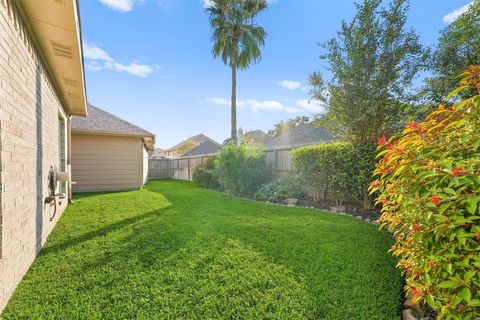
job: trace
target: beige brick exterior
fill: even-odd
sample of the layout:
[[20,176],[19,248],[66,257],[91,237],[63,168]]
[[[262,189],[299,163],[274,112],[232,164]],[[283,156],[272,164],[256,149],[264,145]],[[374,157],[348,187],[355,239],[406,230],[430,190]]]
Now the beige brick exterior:
[[61,205],[53,222],[49,219],[54,210],[48,206],[44,208],[43,200],[47,195],[47,176],[50,165],[59,165],[59,112],[63,113],[62,105],[47,73],[20,18],[15,9],[4,0],[0,0],[0,179],[0,236],[1,240],[0,257],[0,313],[5,306],[8,300],[33,261],[67,205],[67,199],[61,199]]

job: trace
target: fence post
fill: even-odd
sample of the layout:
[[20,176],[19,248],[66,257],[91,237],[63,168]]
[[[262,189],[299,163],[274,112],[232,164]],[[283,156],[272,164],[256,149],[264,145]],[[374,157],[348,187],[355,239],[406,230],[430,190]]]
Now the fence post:
[[275,173],[277,173],[278,168],[277,167],[277,150],[276,148],[273,152],[273,159],[274,157],[273,165]]

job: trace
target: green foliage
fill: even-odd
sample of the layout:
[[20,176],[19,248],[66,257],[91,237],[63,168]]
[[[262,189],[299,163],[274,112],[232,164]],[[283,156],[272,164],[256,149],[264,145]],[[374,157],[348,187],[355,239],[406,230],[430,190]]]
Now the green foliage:
[[375,149],[371,144],[354,147],[351,143],[345,142],[329,143],[304,147],[297,149],[292,152],[292,164],[294,173],[298,176],[303,185],[313,194],[316,201],[326,194],[334,196],[339,203],[343,200],[355,201],[363,203],[364,207],[369,207],[370,203],[367,193],[368,188],[374,168],[373,164],[374,160]]
[[212,189],[220,189],[220,184],[218,178],[215,174],[215,158],[211,157],[204,162],[195,168],[192,174],[193,181],[198,182],[201,186]]
[[35,261],[18,287],[0,318],[7,320],[30,319],[317,319],[359,319],[380,320],[397,318],[401,289],[401,274],[395,267],[396,260],[385,252],[393,241],[386,232],[380,232],[372,225],[344,216],[298,208],[274,206],[215,193],[188,182],[168,180],[151,181],[141,190],[124,192],[75,194],[73,205],[69,205]]
[[441,105],[422,122],[410,122],[402,133],[388,140],[384,138],[379,141],[381,159],[375,171],[378,178],[371,186],[371,191],[380,193],[376,203],[383,204],[380,220],[383,226],[394,232],[396,242],[391,250],[394,255],[402,257],[398,265],[406,271],[407,279],[406,290],[412,294],[415,301],[423,301],[439,312],[439,318],[456,319],[480,319],[480,138],[480,67],[470,67],[469,71],[463,73],[460,86],[449,95],[447,99],[463,91],[470,92],[474,90],[476,94],[456,103],[449,103],[448,107]]
[[362,203],[363,209],[371,209],[373,202],[373,198],[369,196],[368,187],[372,180],[372,175],[375,169],[375,159],[377,152],[375,143],[369,143],[367,144],[355,145],[353,150],[352,157],[350,164],[349,191],[353,200]]
[[309,81],[312,88],[311,97],[326,105],[327,112],[319,117],[319,124],[327,129],[336,136],[356,144],[363,144],[378,139],[381,135],[394,129],[396,125],[404,120],[409,111],[408,105],[412,100],[410,93],[413,80],[426,63],[427,55],[420,43],[418,35],[412,30],[407,31],[407,23],[408,0],[393,0],[388,7],[381,6],[382,0],[366,0],[357,5],[357,13],[351,22],[344,22],[337,36],[321,45],[327,52],[320,57],[329,63],[329,70],[333,76],[327,82],[318,71],[311,74]]
[[238,194],[243,194],[252,196],[257,189],[263,184],[271,180],[272,176],[272,166],[267,161],[265,153],[261,150],[256,149],[255,147],[244,144],[238,146],[234,144],[229,144],[220,151],[215,161],[215,173],[218,178],[223,189]]
[[[454,21],[447,26],[442,32],[431,62],[431,69],[434,76],[427,81],[426,91],[427,97],[435,103],[444,102],[444,97],[457,86],[458,80],[456,76],[471,65],[480,65],[480,0],[475,0],[469,7],[469,9]],[[463,97],[468,96],[471,92],[464,91]]]
[[268,131],[268,134],[273,137],[276,137],[286,133],[300,126],[309,122],[309,118],[305,116],[298,116],[293,119],[289,119],[285,121],[280,121],[279,123],[275,124],[273,129]]
[[210,16],[210,24],[213,32],[212,37],[214,44],[212,50],[214,57],[220,57],[225,64],[234,68],[247,69],[252,62],[258,62],[261,57],[260,46],[264,46],[266,34],[264,29],[256,24],[255,19],[258,13],[267,8],[268,4],[266,0],[211,0],[211,5],[206,9]]
[[259,188],[255,193],[255,199],[274,203],[281,203],[287,199],[298,199],[303,197],[304,192],[297,179],[294,178],[294,176],[289,176],[289,177],[274,181],[270,183],[264,185]]

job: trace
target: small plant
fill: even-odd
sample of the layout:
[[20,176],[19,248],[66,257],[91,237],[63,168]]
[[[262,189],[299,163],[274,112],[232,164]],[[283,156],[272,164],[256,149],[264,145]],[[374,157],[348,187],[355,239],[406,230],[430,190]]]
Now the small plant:
[[257,190],[255,194],[255,199],[274,203],[281,203],[287,199],[298,199],[303,197],[304,193],[300,185],[297,180],[290,176],[286,178],[269,183],[264,185]]
[[389,139],[383,137],[379,140],[380,160],[375,171],[378,179],[371,184],[371,193],[378,192],[377,204],[382,204],[380,224],[394,233],[396,241],[390,251],[401,258],[397,266],[406,272],[406,291],[412,296],[414,302],[424,302],[437,311],[440,319],[480,319],[480,137],[480,67],[473,66],[463,74],[460,86],[447,96],[447,101],[458,93],[464,94],[472,90],[476,93],[468,98],[447,106],[441,105],[422,122],[412,121],[405,128],[402,133]]
[[255,147],[244,144],[238,146],[232,143],[223,148],[219,153],[215,161],[215,173],[219,180],[222,188],[227,191],[237,194],[252,196],[261,185],[270,181],[273,173],[271,164],[267,160],[265,153],[261,150],[256,149]]
[[218,178],[215,174],[215,167],[214,163],[215,158],[210,158],[204,162],[200,165],[196,167],[192,175],[193,181],[195,181],[204,187],[212,189],[220,189],[220,184]]

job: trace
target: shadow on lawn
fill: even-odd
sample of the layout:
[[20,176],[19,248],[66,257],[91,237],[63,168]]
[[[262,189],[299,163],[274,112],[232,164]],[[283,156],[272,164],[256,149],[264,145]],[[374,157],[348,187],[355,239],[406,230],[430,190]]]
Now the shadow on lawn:
[[98,237],[103,237],[107,235],[112,232],[118,231],[118,230],[140,222],[159,215],[163,212],[170,208],[169,207],[165,207],[160,209],[151,211],[140,215],[135,216],[110,224],[106,226],[86,233],[79,236],[52,246],[48,246],[44,247],[39,256],[46,255],[62,251],[72,246],[76,246],[88,241],[92,240]]

